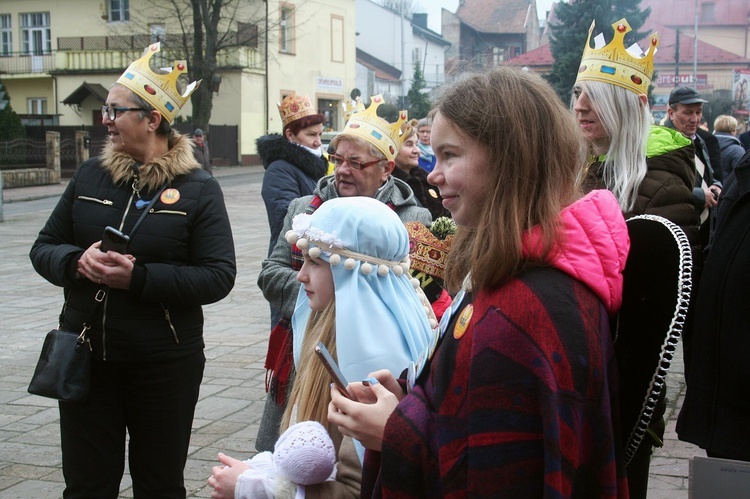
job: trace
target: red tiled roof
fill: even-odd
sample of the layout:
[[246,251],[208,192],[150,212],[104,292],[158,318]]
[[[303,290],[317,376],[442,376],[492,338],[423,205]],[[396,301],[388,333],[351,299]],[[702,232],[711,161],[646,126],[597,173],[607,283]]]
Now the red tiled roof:
[[356,62],[375,72],[375,77],[379,79],[396,82],[400,81],[401,71],[394,67],[359,49],[356,49]]
[[534,2],[527,0],[464,0],[457,9],[456,14],[462,21],[482,33],[526,33],[526,22],[537,22]]
[[[701,0],[698,2],[699,18],[699,25],[710,26],[747,25],[750,12],[750,0],[715,0],[711,1]],[[651,8],[650,19],[654,19],[666,26],[693,26],[695,22],[696,2],[692,0],[641,0],[640,9]],[[713,17],[708,17],[704,4],[713,4]]]
[[[647,21],[639,31],[647,34],[647,36],[656,31],[659,37],[659,47],[655,57],[655,64],[671,64],[675,61],[676,30],[666,27],[655,22]],[[744,66],[750,64],[750,60],[715,46],[702,42],[698,40],[698,61],[702,64],[736,64]],[[550,66],[554,63],[549,44],[546,44],[536,49],[506,61],[504,64],[518,66]],[[694,39],[691,33],[681,30],[680,37],[680,62],[686,63],[694,60]],[[648,38],[640,42],[641,47],[647,47]],[[595,34],[599,32],[596,28]]]
[[[639,31],[650,34],[656,31],[659,37],[659,46],[655,58],[655,64],[667,64],[675,62],[675,51],[677,34],[675,30],[649,20],[644,25]],[[746,65],[750,60],[710,44],[698,40],[698,61],[703,64],[713,64],[730,63]],[[680,30],[680,62],[694,61],[694,39],[692,31]],[[642,41],[640,46],[645,47],[646,42]]]
[[548,43],[535,49],[505,61],[505,65],[518,66],[551,66],[554,62],[549,43]]

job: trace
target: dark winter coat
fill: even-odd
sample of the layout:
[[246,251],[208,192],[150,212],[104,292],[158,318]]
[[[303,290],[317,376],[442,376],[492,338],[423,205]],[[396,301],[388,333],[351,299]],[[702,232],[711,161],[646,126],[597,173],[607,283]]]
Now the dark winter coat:
[[212,174],[212,166],[210,158],[210,154],[208,145],[207,141],[204,141],[204,145],[200,147],[196,144],[193,145],[193,151],[195,159],[199,163],[201,167],[209,173]]
[[677,432],[680,439],[697,445],[716,456],[739,460],[750,461],[750,427],[747,423],[750,412],[750,398],[747,393],[750,382],[750,366],[747,353],[750,348],[750,288],[748,284],[750,280],[750,156],[745,155],[735,169],[735,175],[730,179],[721,197],[716,228],[705,264],[696,302],[692,354],[685,358],[687,391],[677,424]]
[[411,169],[408,173],[397,167],[393,169],[392,176],[406,182],[412,190],[415,197],[421,206],[426,208],[430,211],[433,220],[443,216],[447,217],[451,217],[450,212],[442,206],[442,200],[438,188],[428,183],[427,179],[428,173],[422,168],[418,166]]
[[[716,140],[716,146],[712,153],[705,141],[699,133],[692,139],[694,146],[695,154],[701,159],[706,168],[704,172],[704,178],[708,187],[715,185],[721,186],[721,180],[715,173],[716,168],[720,170],[720,151]],[[693,200],[695,208],[699,214],[704,210],[706,201],[705,197],[705,193],[701,187],[701,180],[696,173],[693,190]],[[667,119],[664,126],[676,130],[671,120]],[[713,139],[715,139],[714,135],[708,134]]]
[[[631,212],[624,214],[626,218],[646,214],[661,216],[680,226],[694,247],[699,249],[698,215],[694,207],[692,190],[695,176],[694,148],[691,140],[687,138],[676,130],[659,126],[653,126],[650,131],[647,146],[647,172],[639,187],[635,204]],[[584,181],[584,192],[594,189],[606,189],[603,178],[602,163],[596,162],[590,166]]]
[[726,181],[733,170],[745,154],[745,150],[738,138],[726,132],[715,132],[715,135],[719,142],[721,150],[721,165],[724,180]]
[[201,306],[223,299],[233,287],[236,272],[234,244],[220,184],[195,162],[189,140],[176,134],[167,154],[146,165],[140,165],[140,201],[133,188],[135,161],[128,155],[115,152],[109,146],[102,156],[85,161],[75,174],[31,249],[30,257],[35,270],[51,283],[63,287],[67,302],[63,320],[65,329],[79,332],[93,309],[95,295],[102,286],[77,276],[77,261],[87,248],[101,239],[105,226],[112,226],[129,234],[145,206],[143,200],[150,200],[166,182],[170,190],[161,196],[131,239],[128,250],[135,258],[129,290],[104,288],[106,297],[100,306],[90,334],[95,359],[114,362],[159,361],[189,356],[203,349],[203,315]]
[[262,185],[261,192],[265,205],[271,234],[268,255],[270,255],[281,231],[290,202],[294,199],[312,194],[319,179],[326,175],[328,165],[324,158],[319,158],[303,148],[291,142],[279,134],[272,134],[259,138],[256,142],[258,153],[266,170]]

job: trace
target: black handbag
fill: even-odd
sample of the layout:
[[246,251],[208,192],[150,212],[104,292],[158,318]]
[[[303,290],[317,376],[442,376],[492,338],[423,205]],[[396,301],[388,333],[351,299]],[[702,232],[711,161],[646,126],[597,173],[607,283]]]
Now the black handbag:
[[64,401],[83,401],[87,399],[90,383],[90,375],[92,350],[87,333],[91,326],[85,324],[80,334],[73,332],[56,329],[47,333],[35,371],[28,388],[29,393]]

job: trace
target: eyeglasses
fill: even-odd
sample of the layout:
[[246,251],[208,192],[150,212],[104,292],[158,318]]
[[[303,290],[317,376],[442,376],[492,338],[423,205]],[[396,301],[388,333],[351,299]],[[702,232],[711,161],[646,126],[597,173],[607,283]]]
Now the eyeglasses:
[[336,155],[330,155],[329,158],[332,163],[337,167],[341,166],[345,161],[351,169],[357,170],[361,170],[367,167],[374,165],[386,160],[382,159],[378,159],[373,161],[367,162],[362,162],[355,160],[351,159],[347,159],[343,157]]
[[122,113],[128,111],[149,111],[148,109],[142,108],[136,108],[116,107],[103,105],[101,108],[102,117],[107,117],[110,121],[115,121],[117,116],[118,112]]

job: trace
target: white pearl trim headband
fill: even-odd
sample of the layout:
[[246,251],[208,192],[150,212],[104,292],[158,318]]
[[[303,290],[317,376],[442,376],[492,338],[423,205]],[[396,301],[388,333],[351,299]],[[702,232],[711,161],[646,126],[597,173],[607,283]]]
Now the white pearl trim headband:
[[[327,233],[318,228],[310,226],[310,216],[305,214],[299,214],[293,219],[292,228],[285,235],[286,240],[292,245],[296,245],[304,254],[308,254],[312,258],[319,258],[323,252],[329,255],[329,263],[333,266],[339,265],[344,257],[344,269],[353,270],[356,266],[357,261],[361,261],[360,272],[365,275],[372,274],[373,267],[377,267],[377,275],[384,277],[392,270],[397,277],[409,272],[410,266],[410,259],[408,255],[402,261],[391,261],[378,258],[346,249],[342,241],[338,239],[336,233]],[[311,242],[317,246],[309,247]]]

